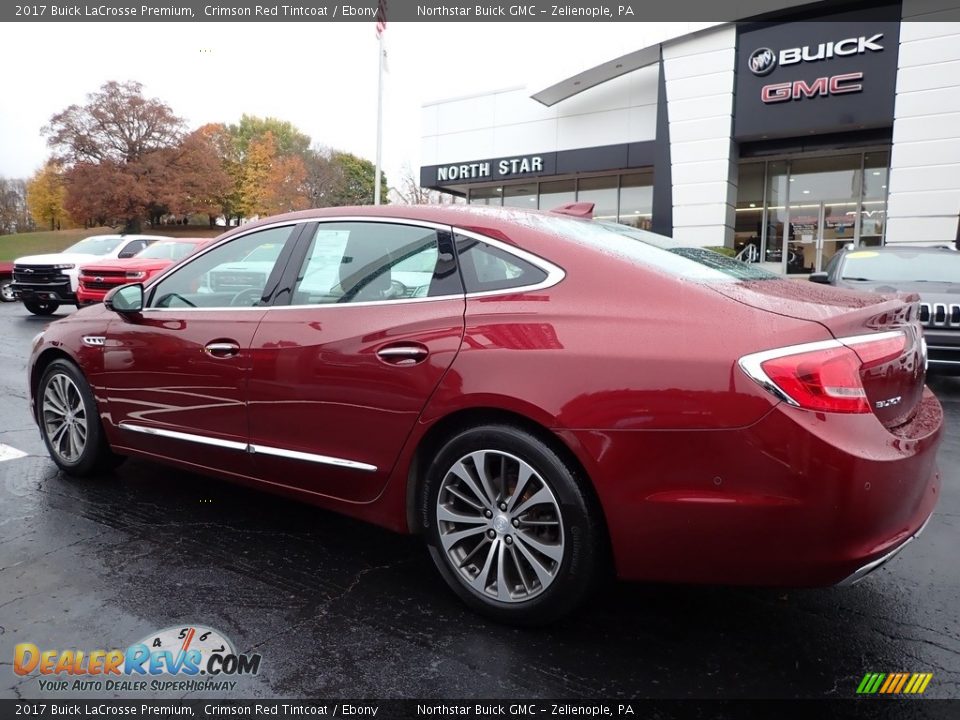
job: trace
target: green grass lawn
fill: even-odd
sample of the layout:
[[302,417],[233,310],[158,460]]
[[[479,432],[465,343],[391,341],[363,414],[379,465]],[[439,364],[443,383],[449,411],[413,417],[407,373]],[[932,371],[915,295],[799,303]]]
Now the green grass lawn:
[[[117,231],[108,227],[87,229],[76,229],[56,231],[41,231],[0,236],[0,261],[12,261],[19,257],[33,255],[59,252],[82,239],[92,235],[105,234],[112,234]],[[141,231],[145,234],[181,237],[214,237],[223,232],[224,228],[213,228],[193,226],[164,226],[152,229],[147,226]]]

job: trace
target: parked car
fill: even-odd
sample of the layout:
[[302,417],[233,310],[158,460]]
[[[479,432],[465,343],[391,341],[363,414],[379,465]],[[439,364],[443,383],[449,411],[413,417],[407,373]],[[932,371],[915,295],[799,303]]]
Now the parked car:
[[80,266],[79,282],[77,294],[78,301],[81,305],[101,302],[108,291],[116,287],[133,282],[145,282],[152,277],[208,244],[211,238],[176,238],[165,240],[159,240],[149,245],[131,258],[121,258],[111,261],[98,261]]
[[13,277],[13,264],[9,262],[0,262],[0,302],[13,302],[17,299],[12,289]]
[[810,279],[815,282],[864,291],[882,293],[908,292],[918,294],[920,299],[920,322],[924,326],[930,370],[942,374],[960,374],[960,254],[954,248],[944,245],[937,247],[914,247],[903,245],[889,245],[884,247],[856,248],[844,248],[833,257],[824,272],[811,275]]
[[77,295],[79,280],[79,266],[85,262],[101,259],[131,258],[155,240],[170,239],[164,236],[138,235],[96,235],[84,239],[59,253],[21,257],[15,260],[13,291],[15,296],[21,299],[27,310],[36,315],[49,315],[55,312],[61,304],[68,303],[80,306]]
[[[91,476],[130,454],[260,487],[400,531],[421,534],[442,577],[465,603],[495,618],[521,624],[545,623],[574,609],[611,565],[621,578],[651,581],[808,586],[855,582],[887,561],[920,533],[932,512],[941,486],[935,458],[942,431],[943,409],[925,386],[923,339],[914,298],[863,294],[787,280],[704,249],[680,247],[668,239],[632,228],[550,213],[470,206],[384,207],[312,209],[238,227],[158,278],[112,290],[103,303],[52,324],[35,340],[29,365],[30,400],[48,452],[66,475]],[[204,284],[211,272],[268,244],[280,246],[256,284]],[[424,267],[433,262],[426,293],[401,293],[393,278],[395,266]]]

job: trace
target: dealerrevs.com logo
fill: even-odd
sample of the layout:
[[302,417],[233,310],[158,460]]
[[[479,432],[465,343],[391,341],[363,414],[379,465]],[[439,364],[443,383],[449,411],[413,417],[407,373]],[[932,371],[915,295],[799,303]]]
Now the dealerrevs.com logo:
[[15,646],[13,667],[15,674],[25,676],[38,672],[40,689],[46,691],[232,691],[237,683],[231,677],[258,674],[261,661],[260,654],[237,653],[232,642],[218,630],[198,625],[170,627],[148,636],[122,650],[40,649],[35,643],[22,643]]

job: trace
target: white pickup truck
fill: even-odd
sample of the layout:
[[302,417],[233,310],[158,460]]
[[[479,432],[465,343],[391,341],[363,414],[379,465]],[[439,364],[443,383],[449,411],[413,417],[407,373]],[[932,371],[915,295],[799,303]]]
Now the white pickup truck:
[[99,260],[133,257],[154,241],[169,238],[164,236],[140,235],[97,235],[86,238],[59,253],[22,257],[15,260],[11,289],[14,295],[22,301],[27,310],[36,315],[49,315],[56,311],[62,303],[77,304],[77,291],[80,265]]

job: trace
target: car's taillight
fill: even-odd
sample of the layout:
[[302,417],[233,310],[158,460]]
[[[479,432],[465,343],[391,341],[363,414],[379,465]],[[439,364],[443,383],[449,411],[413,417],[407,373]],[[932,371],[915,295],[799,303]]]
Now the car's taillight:
[[739,364],[746,374],[779,398],[798,407],[815,411],[845,413],[866,413],[872,411],[861,379],[861,371],[897,359],[906,348],[906,337],[901,331],[883,333],[811,343],[757,353],[741,358]]

